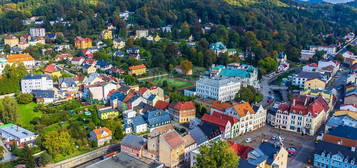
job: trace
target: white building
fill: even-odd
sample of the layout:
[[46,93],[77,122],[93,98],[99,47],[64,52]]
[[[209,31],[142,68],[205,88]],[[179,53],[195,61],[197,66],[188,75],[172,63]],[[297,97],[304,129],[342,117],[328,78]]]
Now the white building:
[[28,75],[21,79],[21,89],[22,93],[31,93],[33,89],[34,90],[52,90],[53,88],[53,83],[52,78],[50,75],[44,74],[40,74],[36,75]]
[[256,68],[250,65],[241,64],[235,63],[231,63],[226,67],[222,65],[214,66],[204,75],[203,74],[197,82],[196,80],[196,92],[197,96],[204,98],[209,98],[221,101],[229,101],[234,99],[235,95],[239,91],[241,87],[252,86],[258,88],[259,86],[257,78],[258,74]]
[[33,37],[44,37],[45,35],[45,29],[43,28],[30,28],[30,35]]
[[240,90],[241,86],[241,82],[239,78],[200,78],[196,83],[196,92],[197,96],[204,98],[209,98],[221,101],[228,101],[233,100],[236,94]]
[[326,54],[331,55],[336,54],[336,47],[334,46],[310,46],[310,50],[313,51],[324,51]]
[[8,146],[12,145],[12,141],[14,141],[20,146],[26,143],[31,145],[35,143],[36,138],[38,135],[30,131],[16,125],[10,123],[10,124],[1,125],[0,128],[0,135],[2,139],[3,143],[5,143],[6,146]]
[[300,60],[304,61],[308,61],[309,60],[314,56],[316,52],[315,51],[307,50],[301,50],[300,55],[301,53],[301,57]]
[[320,79],[327,81],[326,77],[322,74],[318,72],[301,72],[293,76],[292,81],[292,85],[297,86],[301,88],[304,88],[305,81],[307,81],[307,80],[315,78]]

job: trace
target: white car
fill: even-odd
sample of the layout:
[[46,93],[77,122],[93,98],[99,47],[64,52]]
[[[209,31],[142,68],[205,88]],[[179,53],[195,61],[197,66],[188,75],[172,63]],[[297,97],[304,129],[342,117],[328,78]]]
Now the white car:
[[246,137],[245,142],[248,143],[252,142],[252,139],[251,138],[247,138]]

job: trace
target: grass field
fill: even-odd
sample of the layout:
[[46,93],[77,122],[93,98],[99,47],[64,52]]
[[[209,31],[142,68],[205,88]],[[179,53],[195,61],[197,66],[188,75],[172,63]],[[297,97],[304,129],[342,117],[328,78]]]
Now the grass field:
[[18,104],[19,120],[20,125],[24,127],[31,125],[30,122],[33,118],[38,117],[39,117],[43,114],[40,112],[34,112],[33,110],[36,105],[36,103],[33,103],[33,102],[29,104]]
[[179,89],[185,88],[193,86],[193,84],[189,82],[183,81],[176,79],[172,78],[168,78],[164,77],[166,78],[162,78],[154,80],[152,82],[160,86],[161,86],[163,81],[167,81],[168,86],[171,87],[177,87],[175,88]]

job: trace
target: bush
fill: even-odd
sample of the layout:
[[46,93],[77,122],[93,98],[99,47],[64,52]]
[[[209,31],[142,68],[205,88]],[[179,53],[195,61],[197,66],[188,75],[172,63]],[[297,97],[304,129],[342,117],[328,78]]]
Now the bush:
[[33,95],[31,94],[25,93],[21,93],[17,95],[16,98],[18,103],[21,104],[28,104],[32,102],[33,100]]

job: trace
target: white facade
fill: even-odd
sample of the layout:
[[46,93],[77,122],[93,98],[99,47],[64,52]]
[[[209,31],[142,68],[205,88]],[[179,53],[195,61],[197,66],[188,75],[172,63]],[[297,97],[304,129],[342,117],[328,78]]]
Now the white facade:
[[313,51],[323,51],[327,53],[325,54],[331,55],[336,54],[336,47],[332,46],[310,46],[310,50]]
[[45,29],[43,28],[30,28],[30,35],[33,37],[44,37],[45,35]]
[[34,143],[38,135],[37,135],[34,133],[16,125],[12,124],[7,124],[0,128],[0,136],[2,137],[2,141],[5,143],[15,140],[17,143],[17,145],[19,145],[23,143],[27,143],[30,144]]
[[209,98],[221,101],[228,101],[233,100],[236,94],[240,90],[241,86],[241,82],[240,79],[236,78],[211,78],[203,77],[205,78],[200,78],[196,83],[196,92],[197,96],[204,98]]
[[34,90],[52,90],[53,88],[53,82],[51,76],[45,74],[42,74],[38,75],[28,75],[24,77],[21,81],[21,89],[22,93],[31,93],[33,89]]
[[300,59],[304,61],[306,61],[310,59],[314,56],[316,52],[315,51],[307,50],[301,50],[300,55],[301,53],[301,58]]

